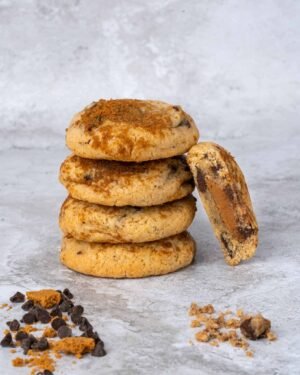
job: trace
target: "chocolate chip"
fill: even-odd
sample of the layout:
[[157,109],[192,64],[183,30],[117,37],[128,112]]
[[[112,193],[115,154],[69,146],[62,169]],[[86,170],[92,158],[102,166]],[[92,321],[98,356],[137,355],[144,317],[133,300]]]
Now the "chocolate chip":
[[207,189],[207,185],[205,179],[205,178],[202,172],[198,167],[197,170],[197,180],[198,188],[201,193],[205,193]]
[[79,322],[79,329],[82,331],[87,331],[89,329],[93,329],[92,325],[91,325],[87,319],[88,318],[82,317],[81,318]]
[[49,370],[44,370],[43,372],[39,372],[35,375],[53,375],[53,373]]
[[79,315],[72,313],[71,316],[71,320],[74,324],[78,325],[79,324],[81,319],[81,315]]
[[234,192],[232,188],[228,185],[227,185],[224,190],[226,195],[227,195],[228,199],[232,201],[234,200]]
[[28,350],[30,350],[35,343],[37,343],[37,339],[32,335],[29,335],[29,336],[21,341],[21,346],[24,352],[24,354],[27,354]]
[[10,301],[16,303],[20,303],[25,301],[25,295],[19,292],[16,292],[10,299]]
[[176,128],[181,127],[185,127],[190,128],[191,126],[190,122],[186,119],[182,120],[176,127]]
[[38,308],[36,314],[37,320],[44,324],[46,324],[50,322],[51,321],[51,317],[48,311],[44,309],[40,308]]
[[73,307],[72,310],[72,314],[81,315],[83,314],[84,310],[83,306],[79,305],[77,305]]
[[74,296],[73,295],[68,288],[65,288],[62,293],[63,293],[63,295],[67,297],[69,299],[73,299]]
[[84,332],[81,336],[82,337],[93,338],[96,342],[101,341],[97,332],[94,332],[92,328],[90,328],[85,331]]
[[88,175],[84,175],[85,182],[86,181],[88,181],[92,180],[92,176]]
[[27,338],[28,338],[28,334],[26,332],[22,331],[18,331],[15,337],[15,338],[17,341],[21,341]]
[[[212,172],[216,175],[218,175],[219,170],[223,169],[222,168],[222,167],[218,162],[217,165],[211,167]],[[207,156],[208,158],[208,155]]]
[[66,325],[66,323],[64,319],[58,317],[54,319],[51,323],[52,328],[56,330],[57,331],[61,326]]
[[21,307],[24,311],[28,311],[34,306],[34,302],[31,300],[29,300],[25,302]]
[[176,111],[180,111],[180,107],[178,106],[173,106],[172,108]]
[[51,310],[50,315],[52,317],[56,317],[54,316],[62,317],[62,313],[59,307],[60,306],[56,306]]
[[99,341],[95,346],[95,347],[92,352],[91,355],[97,357],[102,357],[106,355],[106,351],[105,350]]
[[23,316],[23,317],[21,321],[25,323],[26,324],[32,324],[36,322],[37,321],[36,316],[34,312],[29,312],[27,313]]
[[64,325],[60,327],[59,328],[57,331],[58,336],[61,338],[70,337],[72,336],[72,332],[71,328],[66,325]]
[[13,331],[18,331],[20,327],[20,322],[19,324],[18,320],[14,319],[13,321],[9,321],[6,323],[10,330]]
[[1,341],[0,344],[3,347],[12,347],[14,346],[11,333],[7,333]]
[[254,228],[250,227],[238,227],[238,230],[241,236],[245,239],[249,238],[252,235],[257,231]]
[[60,310],[63,312],[71,312],[72,307],[73,309],[74,303],[73,305],[72,301],[65,299],[67,300],[63,300],[63,301],[60,305]]
[[31,348],[39,351],[44,351],[48,349],[49,348],[49,344],[47,339],[44,337],[43,337],[36,342],[31,345]]

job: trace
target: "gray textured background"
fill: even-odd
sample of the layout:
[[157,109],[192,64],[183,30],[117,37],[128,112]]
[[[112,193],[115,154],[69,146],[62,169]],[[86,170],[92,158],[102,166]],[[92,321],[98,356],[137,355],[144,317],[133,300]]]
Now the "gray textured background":
[[88,103],[100,97],[110,98],[123,97],[160,99],[181,104],[194,116],[206,138],[243,137],[257,134],[267,137],[274,133],[278,136],[282,128],[289,128],[290,132],[298,130],[300,93],[299,67],[300,63],[300,1],[280,0],[227,0],[154,0],[150,1],[134,0],[125,1],[115,0],[82,1],[50,0],[0,0],[1,35],[0,44],[1,136],[6,136],[0,147],[38,147],[62,145],[64,129],[73,113]]
[[[193,375],[298,375],[300,366],[300,289],[300,233],[299,229],[300,211],[300,76],[300,1],[278,0],[216,0],[180,1],[176,0],[126,1],[0,0],[0,115],[0,304],[5,303],[14,291],[49,287],[58,288],[69,287],[76,292],[77,300],[86,307],[87,316],[99,331],[109,354],[98,360],[89,356],[74,365],[69,357],[61,360],[56,374],[148,375],[152,374]],[[74,273],[62,266],[58,258],[60,235],[57,223],[58,211],[66,193],[57,180],[59,165],[68,153],[64,146],[64,131],[72,114],[99,97],[129,97],[161,99],[182,105],[197,121],[203,139],[212,139],[231,150],[246,174],[260,228],[260,244],[255,257],[250,261],[233,268],[226,265],[200,203],[191,231],[197,242],[198,253],[195,263],[182,271],[161,277],[136,280],[110,280],[93,278]],[[250,343],[256,354],[253,359],[246,358],[244,353],[225,344],[218,348],[203,344],[189,345],[195,333],[189,326],[188,307],[193,300],[201,304],[213,303],[218,310],[243,308],[248,312],[262,312],[271,322],[280,339],[270,345],[263,341]],[[11,368],[9,361],[14,355],[0,348],[1,375],[28,375],[28,370]],[[16,309],[10,311],[0,310],[0,329],[5,328],[5,322],[18,314]]]

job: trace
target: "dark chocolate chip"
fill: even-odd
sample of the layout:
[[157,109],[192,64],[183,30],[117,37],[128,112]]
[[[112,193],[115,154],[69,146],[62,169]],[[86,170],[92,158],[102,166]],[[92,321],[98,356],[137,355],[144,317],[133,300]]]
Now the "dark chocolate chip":
[[71,316],[71,320],[74,324],[78,325],[79,324],[81,319],[81,315],[79,315],[72,313]]
[[72,332],[71,328],[66,325],[64,325],[60,327],[59,328],[57,331],[58,336],[61,338],[70,337],[72,336]]
[[82,331],[87,331],[89,329],[93,329],[92,325],[89,322],[87,318],[83,317],[82,316],[79,322],[79,329]]
[[92,328],[90,328],[85,331],[84,332],[81,336],[84,337],[93,338],[96,342],[100,341],[100,340],[99,336],[97,332],[94,332]]
[[26,324],[32,324],[36,322],[37,321],[36,316],[34,312],[29,312],[27,313],[23,316],[23,317],[21,321],[25,323]]
[[31,345],[31,348],[39,351],[44,351],[48,349],[49,348],[49,344],[47,339],[44,337],[41,338],[36,342]]
[[37,320],[44,324],[46,324],[50,322],[51,321],[51,317],[48,311],[44,309],[40,308],[38,308],[36,314]]
[[81,315],[83,314],[84,310],[83,306],[79,305],[77,305],[73,307],[72,310],[72,314]]
[[3,347],[12,347],[14,346],[11,333],[7,333],[1,341],[0,344]]
[[106,351],[105,350],[99,341],[95,346],[94,350],[92,351],[91,355],[97,357],[102,357],[106,355]]
[[65,288],[62,293],[64,293],[62,294],[68,298],[68,299],[72,299],[74,297],[73,295],[68,288]]
[[234,200],[234,192],[232,188],[228,185],[227,185],[224,190],[226,195],[227,195],[228,199],[232,201]]
[[249,238],[251,235],[255,234],[256,230],[254,228],[250,227],[238,227],[238,230],[241,236],[245,239]]
[[205,193],[207,189],[207,185],[205,179],[205,178],[202,172],[198,167],[197,170],[197,182],[198,188],[201,193]]
[[84,175],[84,180],[87,181],[88,181],[92,180],[92,176],[91,176],[87,174],[88,175]]
[[175,110],[178,111],[180,111],[180,107],[175,105],[176,106],[171,107]]
[[20,303],[25,301],[25,295],[19,292],[16,292],[10,299],[10,301],[16,303]]
[[27,338],[28,338],[28,334],[26,332],[22,331],[18,331],[15,337],[15,338],[17,341],[21,341]]
[[214,175],[218,175],[219,170],[223,169],[222,168],[222,167],[218,162],[216,165],[211,167],[211,169],[214,174]]
[[35,343],[37,343],[37,339],[32,335],[30,334],[29,336],[21,341],[21,346],[24,352],[24,354],[27,354],[28,350],[30,350]]
[[13,321],[9,321],[6,323],[11,331],[18,331],[20,327],[20,322],[19,324],[18,320],[14,319]]
[[29,300],[25,302],[21,307],[24,311],[28,311],[34,306],[34,302],[31,300]]
[[50,315],[52,317],[56,317],[54,316],[62,317],[62,313],[59,307],[60,306],[56,306],[51,310]]
[[51,323],[52,328],[56,330],[57,331],[61,326],[66,325],[66,323],[64,319],[58,317],[54,319]]
[[186,119],[182,120],[176,127],[176,128],[181,127],[185,127],[190,128],[191,126],[190,122]]
[[71,312],[72,307],[73,309],[74,303],[73,305],[72,301],[65,299],[60,305],[60,310],[63,312]]
[[53,373],[49,370],[44,370],[43,372],[39,372],[35,375],[53,375]]

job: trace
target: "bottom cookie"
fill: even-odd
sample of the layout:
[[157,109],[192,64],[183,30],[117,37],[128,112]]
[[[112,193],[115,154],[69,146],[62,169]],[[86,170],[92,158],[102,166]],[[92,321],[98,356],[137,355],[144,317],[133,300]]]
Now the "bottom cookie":
[[193,260],[196,249],[195,243],[191,235],[186,232],[167,238],[151,242],[135,244],[125,244],[91,243],[76,240],[70,236],[63,237],[60,259],[62,263],[72,270],[85,274],[99,277],[116,278],[137,278],[157,275],[161,275],[173,272],[190,264]]

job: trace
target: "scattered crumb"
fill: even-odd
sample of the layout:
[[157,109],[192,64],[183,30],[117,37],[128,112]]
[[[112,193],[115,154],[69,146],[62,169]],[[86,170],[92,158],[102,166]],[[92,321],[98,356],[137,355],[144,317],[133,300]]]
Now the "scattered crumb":
[[85,337],[68,337],[60,340],[59,341],[51,342],[51,347],[54,351],[61,352],[68,354],[72,354],[77,356],[81,356],[82,354],[90,352],[94,349],[95,345],[95,343],[94,339]]
[[16,353],[16,350],[14,349],[10,349],[10,353]]
[[[211,346],[218,347],[220,343],[227,342],[233,347],[242,349],[248,357],[253,357],[254,353],[249,348],[249,344],[248,339],[255,339],[266,338],[270,341],[276,340],[276,335],[270,331],[271,323],[260,314],[253,316],[246,315],[242,309],[237,309],[235,316],[230,309],[224,312],[216,313],[214,308],[211,304],[200,307],[196,303],[192,303],[189,311],[189,315],[194,317],[190,325],[193,328],[203,328],[195,334],[195,338],[198,342],[209,343]],[[226,316],[231,315],[230,318]]]
[[49,338],[53,338],[57,336],[57,332],[51,327],[46,327],[43,332],[43,335],[41,336]]
[[269,341],[273,341],[277,340],[277,336],[274,332],[270,331],[268,331],[267,334],[267,338]]
[[61,295],[58,291],[51,289],[46,289],[42,290],[25,292],[28,299],[33,301],[38,304],[42,307],[46,308],[50,308],[58,304],[61,300]]
[[26,365],[26,361],[24,359],[17,357],[12,360],[12,365],[15,367],[22,367]]
[[39,330],[35,327],[31,325],[24,325],[26,326],[22,327],[22,331],[23,331],[29,334],[29,333],[34,332]]

